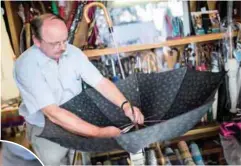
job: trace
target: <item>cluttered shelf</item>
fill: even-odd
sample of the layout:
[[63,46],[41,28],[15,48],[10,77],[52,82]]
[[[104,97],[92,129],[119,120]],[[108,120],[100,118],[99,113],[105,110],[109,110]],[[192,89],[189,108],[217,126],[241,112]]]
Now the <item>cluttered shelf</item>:
[[[202,138],[206,138],[214,136],[218,134],[219,130],[219,124],[217,123],[211,123],[209,124],[195,127],[194,129],[190,130],[186,133],[183,135],[172,140],[170,140],[172,144],[178,142],[178,140],[194,140],[196,136],[196,139]],[[118,150],[114,151],[101,153],[94,153],[90,156],[95,157],[100,157],[104,156],[115,155],[123,153],[125,153],[125,151],[123,150]],[[155,144],[154,144],[150,146],[153,148],[155,148]],[[208,153],[210,151],[205,151],[205,153]],[[198,136],[202,136],[203,137],[198,137]],[[161,147],[161,144],[160,145]]]
[[[195,36],[186,37],[179,39],[165,41],[160,43],[152,44],[134,45],[119,47],[119,53],[131,52],[138,51],[146,50],[155,48],[159,48],[165,46],[174,46],[183,45],[191,43],[203,42],[217,40],[222,39],[224,35],[224,33],[217,33],[215,34],[211,34]],[[103,55],[115,54],[116,52],[116,48],[104,48],[106,49],[101,49],[85,50],[84,52],[89,58],[92,57],[97,57]],[[237,36],[238,33],[237,32],[233,32],[233,36]]]

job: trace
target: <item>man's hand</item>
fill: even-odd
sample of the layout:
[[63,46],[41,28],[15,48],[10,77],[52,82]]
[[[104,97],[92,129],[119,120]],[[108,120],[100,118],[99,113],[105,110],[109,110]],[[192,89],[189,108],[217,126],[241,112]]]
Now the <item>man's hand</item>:
[[133,123],[142,124],[144,123],[144,117],[140,110],[139,109],[139,108],[133,106],[134,114],[133,114],[130,104],[126,104],[123,108],[125,115],[129,118],[130,118]]
[[97,137],[100,138],[101,138],[116,137],[120,135],[121,134],[121,130],[120,129],[113,126],[109,126],[100,128],[99,127],[99,131]]
[[104,127],[99,127],[89,123],[76,116],[76,115],[64,109],[59,107],[56,105],[49,105],[42,109],[43,113],[54,123],[58,125],[75,134],[87,137],[97,138],[96,137],[100,138],[115,137],[120,135],[121,134],[121,130],[117,128],[112,126]]

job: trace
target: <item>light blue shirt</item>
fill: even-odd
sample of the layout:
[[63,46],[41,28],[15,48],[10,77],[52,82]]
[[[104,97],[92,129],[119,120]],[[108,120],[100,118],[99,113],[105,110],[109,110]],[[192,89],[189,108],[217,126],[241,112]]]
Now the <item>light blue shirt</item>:
[[93,87],[95,87],[103,77],[100,73],[88,59],[83,53],[80,49],[70,44],[67,44],[66,52],[61,56],[58,63],[54,60],[46,56],[38,47],[34,46],[31,47],[22,54],[15,62],[14,75],[15,80],[23,101],[20,106],[19,111],[20,115],[24,116],[26,121],[31,124],[36,125],[40,127],[44,127],[45,122],[43,112],[40,110],[45,107],[52,104],[61,105],[80,93],[81,93],[82,89],[82,79],[88,84]]

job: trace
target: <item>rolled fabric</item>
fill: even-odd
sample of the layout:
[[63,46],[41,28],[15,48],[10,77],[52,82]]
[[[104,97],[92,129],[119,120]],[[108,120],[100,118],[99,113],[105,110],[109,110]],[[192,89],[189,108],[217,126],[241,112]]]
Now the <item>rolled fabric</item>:
[[[68,29],[69,30],[70,30],[74,17],[78,6],[78,2],[76,1],[72,2],[74,3],[68,2],[68,4],[69,4],[67,8],[65,9],[68,10],[69,10],[69,5],[73,4],[72,5],[72,8],[69,15],[66,25]],[[65,11],[68,12],[70,11]]]
[[177,157],[174,152],[170,147],[166,147],[168,148],[165,148],[165,155],[168,156],[169,159],[172,165],[182,165],[182,164]]
[[69,43],[73,43],[75,32],[79,22],[81,19],[83,11],[84,5],[83,1],[82,3],[81,1],[78,6],[77,10],[75,14],[74,19],[70,28],[68,40]]
[[52,12],[56,15],[60,14],[58,13],[58,9],[57,5],[55,1],[53,1],[51,2]]
[[65,8],[66,4],[65,1],[61,0],[59,0],[58,3],[58,9],[60,17],[62,17],[64,20],[65,16]]
[[178,149],[174,149],[174,151],[178,159],[181,164],[179,165],[183,165],[184,164],[182,158]]
[[189,145],[189,147],[192,155],[193,161],[194,159],[195,164],[200,165],[205,165],[203,161],[203,159],[201,153],[197,144],[193,142]]
[[158,163],[155,155],[155,151],[152,149],[151,150],[147,150],[146,153],[146,164],[149,165],[155,166],[159,164]]
[[191,154],[187,145],[185,141],[181,141],[177,144],[181,154],[183,160],[185,165],[192,165],[194,166],[195,164],[192,158]]

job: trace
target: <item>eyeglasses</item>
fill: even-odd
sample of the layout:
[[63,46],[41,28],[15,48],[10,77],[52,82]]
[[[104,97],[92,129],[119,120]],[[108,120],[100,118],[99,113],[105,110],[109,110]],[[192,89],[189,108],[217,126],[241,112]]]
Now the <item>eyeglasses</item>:
[[45,41],[42,37],[42,41],[43,41],[48,44],[52,46],[51,47],[54,49],[58,49],[61,48],[62,44],[65,45],[68,43],[67,39],[63,41],[53,42],[49,42]]

